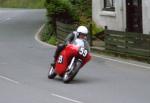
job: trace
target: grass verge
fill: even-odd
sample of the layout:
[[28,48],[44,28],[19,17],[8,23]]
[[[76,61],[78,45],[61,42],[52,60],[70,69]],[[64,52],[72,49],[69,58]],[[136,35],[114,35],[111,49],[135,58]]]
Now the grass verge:
[[45,0],[0,0],[0,7],[7,8],[44,8]]

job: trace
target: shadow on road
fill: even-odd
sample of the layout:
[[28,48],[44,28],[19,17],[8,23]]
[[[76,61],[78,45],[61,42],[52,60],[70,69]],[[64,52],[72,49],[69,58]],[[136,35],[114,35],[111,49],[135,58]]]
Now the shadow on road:
[[[85,78],[77,78],[79,77],[75,78],[69,83],[67,84],[89,84],[96,83],[102,81],[101,79],[95,78],[89,78],[91,77]],[[63,83],[63,82],[62,78],[58,77],[54,78],[56,79],[49,79],[54,81],[56,82],[60,82]]]

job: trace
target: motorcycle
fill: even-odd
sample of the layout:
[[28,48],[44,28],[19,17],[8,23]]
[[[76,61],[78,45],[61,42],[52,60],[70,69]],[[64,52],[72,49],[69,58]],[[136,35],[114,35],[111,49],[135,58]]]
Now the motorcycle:
[[91,55],[88,49],[86,48],[85,47],[85,42],[81,39],[76,39],[74,43],[70,44],[69,44],[64,48],[66,49],[63,49],[58,58],[56,61],[55,67],[51,66],[50,66],[48,74],[48,78],[50,79],[54,79],[56,76],[57,75],[58,75],[63,78],[62,79],[64,83],[68,83],[73,80],[75,76],[76,76],[80,69],[81,68],[91,59]]

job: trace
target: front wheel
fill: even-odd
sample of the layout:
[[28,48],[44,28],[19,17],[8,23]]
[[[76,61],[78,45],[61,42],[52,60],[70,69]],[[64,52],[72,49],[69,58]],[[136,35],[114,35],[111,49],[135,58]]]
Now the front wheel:
[[48,73],[48,78],[50,79],[54,79],[56,75],[53,65],[52,67],[51,65]]
[[68,83],[73,80],[74,76],[75,77],[79,70],[81,66],[82,62],[80,61],[76,61],[72,66],[73,70],[72,68],[71,71],[69,70],[65,73],[63,77],[63,81],[64,83]]

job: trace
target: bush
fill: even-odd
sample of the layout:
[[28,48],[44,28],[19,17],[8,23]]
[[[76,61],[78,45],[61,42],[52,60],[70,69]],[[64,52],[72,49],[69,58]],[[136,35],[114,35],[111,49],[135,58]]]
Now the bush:
[[82,25],[87,25],[87,27],[90,23],[91,25],[92,17],[92,9],[91,4],[92,6],[92,0],[70,0],[73,5],[74,5],[76,12],[78,15],[77,15],[79,18],[79,24]]
[[99,27],[95,24],[97,23],[92,22],[92,32],[93,36],[97,36],[95,35],[97,34],[104,31],[105,30],[101,27]]
[[51,36],[49,34],[45,33],[43,33],[40,38],[42,41],[47,42]]
[[91,4],[92,6],[92,1],[90,0],[46,0],[46,5],[48,18],[51,17],[54,22],[55,20],[56,19],[65,23],[69,23],[70,24],[74,23],[74,22],[79,24],[82,25],[89,25],[87,24],[91,23],[92,19],[92,9]]
[[48,41],[49,44],[56,45],[57,43],[57,41],[56,36],[51,36],[49,40]]
[[41,40],[50,44],[56,45],[57,44],[57,40],[55,36],[49,33],[53,30],[49,29],[50,28],[52,28],[48,26],[51,26],[47,24],[44,29],[40,38]]
[[74,15],[76,14],[72,5],[69,1],[70,0],[50,0],[52,1],[47,0],[46,5],[46,6],[48,13],[47,15],[49,15],[47,16],[53,18],[51,19],[55,21],[56,19],[58,20],[62,20],[60,21],[66,22],[67,19],[67,23],[71,23],[75,21],[77,21],[77,17]]
[[47,42],[50,38],[51,36],[50,32],[52,31],[50,25],[47,23],[44,28],[44,29],[40,38],[41,40]]
[[47,14],[48,22],[49,26],[50,24],[48,34],[53,35],[57,34],[56,33],[56,20],[57,20],[64,23],[68,24],[72,24],[81,25],[89,26],[89,23],[90,25],[92,18],[91,20],[92,15],[91,10],[92,12],[91,3],[92,5],[91,0],[46,0],[45,5],[47,9]]

